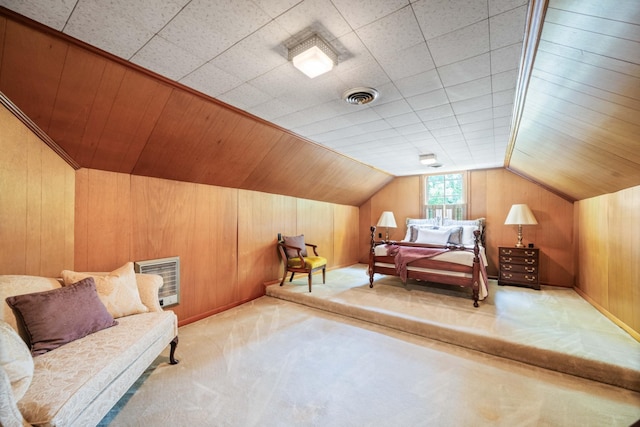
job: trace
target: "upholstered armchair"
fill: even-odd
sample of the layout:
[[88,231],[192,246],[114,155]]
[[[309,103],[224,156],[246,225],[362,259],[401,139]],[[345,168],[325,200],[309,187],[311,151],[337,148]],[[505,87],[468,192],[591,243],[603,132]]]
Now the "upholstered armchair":
[[[312,289],[312,274],[317,271],[322,270],[323,283],[325,284],[327,259],[318,255],[316,244],[305,243],[303,234],[298,236],[283,236],[283,239],[278,242],[278,249],[284,265],[284,271],[280,286],[284,284],[287,274],[291,272],[290,282],[292,281],[295,273],[302,273],[307,274],[308,278],[309,293]],[[314,251],[312,256],[308,255],[307,248],[310,248]]]

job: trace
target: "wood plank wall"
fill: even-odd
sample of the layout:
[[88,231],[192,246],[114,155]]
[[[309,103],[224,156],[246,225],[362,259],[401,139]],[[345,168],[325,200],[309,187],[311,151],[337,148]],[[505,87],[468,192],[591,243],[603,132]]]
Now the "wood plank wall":
[[640,236],[640,222],[638,218],[638,208],[640,204],[640,185],[617,192],[575,202],[576,215],[577,257],[579,261],[576,284],[577,288],[582,295],[614,321],[640,339],[640,264],[640,248],[635,237]]
[[40,275],[57,277],[63,269],[74,267],[74,197],[75,171],[8,110],[4,106],[0,106],[0,238],[3,248],[0,252],[0,274],[15,274]]
[[[287,235],[304,234],[307,241],[318,245],[320,254],[327,257],[329,269],[357,262],[357,247],[359,212],[357,207],[334,204],[272,194],[88,169],[80,169],[76,178],[76,271],[110,271],[129,261],[181,256],[181,303],[173,308],[183,325],[264,295],[264,286],[282,278],[282,271],[275,244],[278,232]],[[317,275],[313,280],[322,281]]]
[[[536,226],[525,226],[523,232],[525,243],[532,242],[541,249],[541,280],[544,284],[569,287],[574,285],[573,224],[573,204],[559,197],[540,186],[504,169],[492,169],[469,172],[469,197],[468,218],[486,217],[487,226],[486,241],[490,275],[497,276],[497,246],[514,246],[517,240],[517,230],[515,226],[505,226],[504,221],[512,204],[527,203],[540,223]],[[421,197],[420,176],[397,178],[361,206],[359,260],[368,263],[369,227],[376,224],[383,210],[392,210],[398,224],[397,230],[390,229],[390,239],[402,239],[406,232],[405,221],[406,217],[421,218],[422,214],[420,204]]]

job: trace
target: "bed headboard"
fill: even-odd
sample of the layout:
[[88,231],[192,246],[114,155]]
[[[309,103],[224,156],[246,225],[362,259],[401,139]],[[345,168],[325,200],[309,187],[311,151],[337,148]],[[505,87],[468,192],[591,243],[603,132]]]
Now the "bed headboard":
[[415,231],[412,233],[411,227],[418,228],[436,228],[460,226],[464,228],[463,232],[467,237],[469,239],[473,240],[472,236],[473,230],[477,228],[480,232],[480,242],[482,246],[485,246],[486,219],[484,217],[471,220],[461,220],[443,219],[441,222],[436,219],[427,219],[407,218],[406,221],[407,230],[404,241],[414,241],[411,236],[415,237]]

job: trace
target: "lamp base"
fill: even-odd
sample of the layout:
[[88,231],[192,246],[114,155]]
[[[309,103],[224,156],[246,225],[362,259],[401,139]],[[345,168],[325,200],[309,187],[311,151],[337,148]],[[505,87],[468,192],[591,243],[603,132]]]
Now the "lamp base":
[[518,225],[518,240],[515,246],[515,247],[520,248],[526,247],[525,246],[522,242],[523,237],[522,234],[522,225]]

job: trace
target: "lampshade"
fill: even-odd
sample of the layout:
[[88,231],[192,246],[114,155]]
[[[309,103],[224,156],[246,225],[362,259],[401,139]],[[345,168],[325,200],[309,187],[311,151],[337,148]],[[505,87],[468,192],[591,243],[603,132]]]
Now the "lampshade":
[[535,217],[529,207],[525,204],[513,204],[509,212],[505,221],[505,225],[534,225],[538,223]]
[[329,45],[319,35],[313,35],[301,43],[289,49],[289,58],[293,63],[293,65],[309,77],[313,78],[329,71],[337,64],[337,55]]
[[378,227],[381,227],[396,228],[397,226],[393,213],[390,211],[384,211],[381,215],[379,220],[377,224]]

